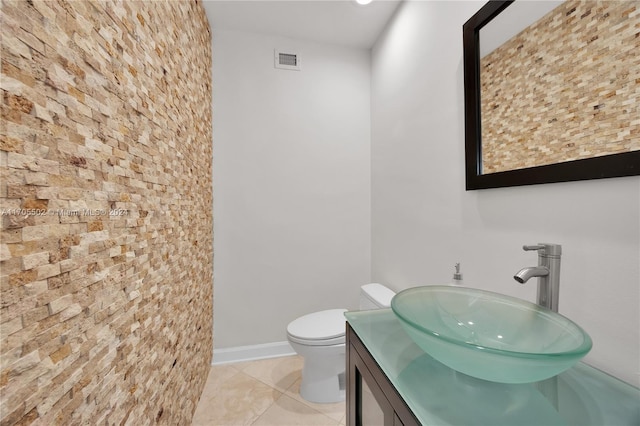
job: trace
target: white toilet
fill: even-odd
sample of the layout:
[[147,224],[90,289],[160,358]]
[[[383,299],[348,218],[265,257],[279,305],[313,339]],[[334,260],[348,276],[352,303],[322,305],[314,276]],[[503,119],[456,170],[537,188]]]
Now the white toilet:
[[[305,315],[291,322],[287,327],[287,337],[290,344],[295,351],[304,358],[300,393],[303,398],[311,402],[320,403],[331,403],[344,401],[345,397],[344,375],[345,369],[345,309],[332,309]],[[374,283],[361,286],[359,306],[361,310],[388,308],[395,293],[381,284]]]

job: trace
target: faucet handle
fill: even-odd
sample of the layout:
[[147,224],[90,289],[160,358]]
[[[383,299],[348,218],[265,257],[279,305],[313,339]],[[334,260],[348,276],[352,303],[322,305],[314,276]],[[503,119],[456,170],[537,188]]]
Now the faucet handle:
[[549,257],[560,257],[562,252],[561,245],[557,244],[547,243],[540,243],[536,245],[524,245],[523,250],[527,251],[542,250],[538,255],[543,255]]

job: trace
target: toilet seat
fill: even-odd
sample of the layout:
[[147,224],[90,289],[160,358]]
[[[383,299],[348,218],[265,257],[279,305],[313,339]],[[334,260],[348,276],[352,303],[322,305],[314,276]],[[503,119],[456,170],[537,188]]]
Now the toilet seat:
[[305,315],[291,322],[287,327],[287,335],[290,340],[299,344],[313,346],[326,346],[343,344],[345,340],[345,320],[344,313],[347,309],[333,309],[317,312]]
[[340,336],[332,339],[318,340],[307,340],[294,337],[289,334],[288,337],[290,343],[296,343],[305,346],[331,346],[340,345],[345,346],[345,336]]

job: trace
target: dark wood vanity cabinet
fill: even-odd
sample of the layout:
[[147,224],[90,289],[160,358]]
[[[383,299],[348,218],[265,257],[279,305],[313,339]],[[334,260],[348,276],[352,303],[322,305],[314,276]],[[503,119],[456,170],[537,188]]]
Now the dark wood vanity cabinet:
[[420,424],[369,352],[353,329],[347,322],[346,331],[346,390],[347,426],[419,426]]
[[519,384],[500,384],[465,376],[436,361],[416,345],[404,331],[391,309],[346,312],[346,382],[347,426],[476,425],[552,425],[561,424],[569,426],[598,425],[640,426],[638,414],[639,389],[585,364],[579,363],[548,381]]

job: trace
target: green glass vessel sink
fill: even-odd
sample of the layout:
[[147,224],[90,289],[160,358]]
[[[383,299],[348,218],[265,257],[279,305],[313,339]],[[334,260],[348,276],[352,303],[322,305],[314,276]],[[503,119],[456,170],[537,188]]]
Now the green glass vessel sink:
[[391,301],[392,310],[411,339],[422,349],[437,360],[455,370],[470,376],[495,382],[508,383],[529,383],[552,377],[571,367],[589,352],[592,346],[591,338],[582,328],[564,316],[530,302],[496,293],[464,287],[444,286],[426,286],[407,289],[396,294]]

